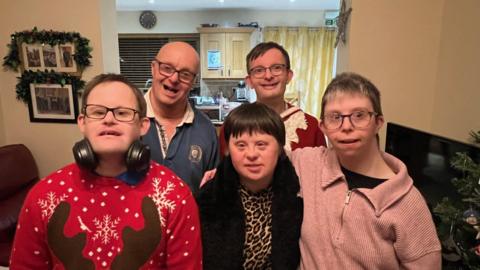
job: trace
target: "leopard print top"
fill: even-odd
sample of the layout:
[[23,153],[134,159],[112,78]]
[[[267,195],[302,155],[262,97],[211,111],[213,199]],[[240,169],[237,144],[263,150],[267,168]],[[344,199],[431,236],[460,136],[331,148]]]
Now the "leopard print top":
[[272,236],[271,232],[272,226],[272,216],[271,209],[273,196],[273,192],[271,187],[257,193],[254,193],[241,186],[239,193],[245,214],[245,239],[243,255],[244,257],[243,269],[272,269],[271,258],[271,242]]

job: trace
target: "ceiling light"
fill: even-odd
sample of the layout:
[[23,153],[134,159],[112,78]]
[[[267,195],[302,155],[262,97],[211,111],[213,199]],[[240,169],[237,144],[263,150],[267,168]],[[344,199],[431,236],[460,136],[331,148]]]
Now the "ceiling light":
[[290,0],[291,3],[295,2],[295,0]]
[[224,0],[218,0],[219,3],[224,3]]
[[149,0],[147,1],[151,4],[154,4],[155,2],[155,0]]

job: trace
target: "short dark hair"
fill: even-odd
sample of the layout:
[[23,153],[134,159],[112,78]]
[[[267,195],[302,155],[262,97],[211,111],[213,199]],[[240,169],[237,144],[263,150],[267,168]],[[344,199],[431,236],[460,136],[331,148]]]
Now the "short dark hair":
[[261,103],[256,102],[249,104],[244,104],[236,108],[230,112],[224,122],[224,135],[227,145],[231,136],[237,137],[246,132],[247,132],[251,135],[255,132],[268,134],[274,137],[282,148],[285,144],[285,129],[283,121],[278,113],[274,111],[267,106]]
[[271,49],[276,49],[280,51],[284,57],[287,70],[290,70],[290,61],[288,53],[282,46],[277,43],[273,42],[263,42],[258,44],[250,51],[246,57],[246,61],[247,73],[251,72],[250,71],[250,62],[253,61],[263,55],[268,51]]
[[123,75],[110,73],[108,74],[101,74],[96,76],[88,82],[84,89],[82,97],[82,113],[85,113],[85,105],[86,107],[88,97],[90,93],[97,85],[108,82],[120,82],[126,84],[132,91],[136,98],[138,107],[137,109],[139,113],[140,118],[146,117],[146,107],[147,107],[145,99],[143,95],[139,89],[125,77]]

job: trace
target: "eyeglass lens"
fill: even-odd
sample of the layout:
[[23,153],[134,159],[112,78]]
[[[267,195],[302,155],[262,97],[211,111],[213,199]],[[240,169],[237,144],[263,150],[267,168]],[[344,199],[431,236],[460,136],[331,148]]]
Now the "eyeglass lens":
[[368,126],[370,122],[371,118],[375,114],[374,112],[358,111],[347,115],[335,114],[337,113],[326,115],[324,121],[325,121],[325,125],[327,129],[336,129],[340,128],[343,124],[347,117],[351,124],[355,128],[364,128]]
[[251,72],[255,78],[261,78],[265,76],[266,74],[266,70],[268,69],[272,75],[277,76],[282,74],[285,70],[286,66],[283,64],[276,64],[269,67],[256,67],[251,69]]
[[178,72],[178,79],[182,82],[187,83],[191,83],[194,79],[196,75],[188,71],[184,70],[177,70],[172,66],[168,64],[163,63],[157,60],[154,61],[158,63],[159,69],[159,71],[161,75],[169,77],[174,75],[174,73]]
[[98,105],[87,105],[85,108],[85,113],[88,118],[97,119],[104,119],[110,110],[113,114],[116,120],[124,122],[128,122],[133,120],[137,111],[133,109],[129,108],[109,108],[104,106]]

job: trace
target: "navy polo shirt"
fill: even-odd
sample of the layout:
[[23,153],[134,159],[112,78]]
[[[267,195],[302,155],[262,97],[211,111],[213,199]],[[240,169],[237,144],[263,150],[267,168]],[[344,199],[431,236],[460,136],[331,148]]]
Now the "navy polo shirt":
[[[204,173],[209,170],[216,168],[219,159],[218,150],[218,141],[215,129],[210,120],[201,112],[192,107],[193,112],[193,121],[186,121],[181,125],[177,127],[174,135],[170,142],[165,157],[163,154],[161,148],[160,140],[155,119],[150,116],[150,127],[148,132],[142,139],[143,142],[150,146],[151,152],[151,159],[169,168],[179,176],[183,181],[187,183],[193,192],[197,191]],[[150,106],[149,101],[147,98],[148,107]]]

